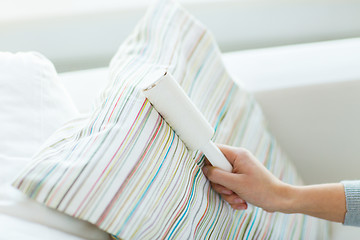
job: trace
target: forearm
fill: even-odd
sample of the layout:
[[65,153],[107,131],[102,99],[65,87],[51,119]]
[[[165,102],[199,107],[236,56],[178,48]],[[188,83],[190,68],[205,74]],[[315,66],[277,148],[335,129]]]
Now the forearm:
[[296,186],[286,185],[284,190],[286,194],[285,193],[284,203],[279,207],[279,211],[287,213],[300,213],[305,214],[324,219],[343,223],[346,211],[346,201],[345,197],[344,188],[341,183],[334,183],[332,184],[325,184],[305,186]]

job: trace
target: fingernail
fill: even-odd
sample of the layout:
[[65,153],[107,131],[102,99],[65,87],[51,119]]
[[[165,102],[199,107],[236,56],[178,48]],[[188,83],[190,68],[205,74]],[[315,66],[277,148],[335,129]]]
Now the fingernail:
[[202,172],[203,170],[204,175],[207,175],[208,171],[208,167],[204,166],[206,167],[203,167]]
[[232,191],[230,190],[223,190],[222,193],[228,195],[232,194]]
[[243,206],[237,206],[236,209],[239,210],[245,210],[247,208]]
[[244,201],[242,199],[238,198],[237,197],[234,201],[235,204],[243,203]]

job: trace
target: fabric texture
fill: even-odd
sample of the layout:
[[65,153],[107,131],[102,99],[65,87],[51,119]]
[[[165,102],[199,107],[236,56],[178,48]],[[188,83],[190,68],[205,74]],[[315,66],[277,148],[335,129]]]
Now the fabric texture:
[[34,158],[34,162],[24,170],[14,183],[16,187],[35,200],[74,217],[88,221],[117,237],[125,239],[326,239],[328,227],[324,221],[298,214],[268,213],[259,208],[251,206],[245,211],[235,211],[213,190],[201,170],[203,159],[201,152],[190,152],[176,134],[154,109],[141,92],[142,88],[159,79],[165,72],[170,72],[215,129],[214,140],[221,143],[246,147],[278,177],[287,183],[300,184],[301,181],[294,168],[266,128],[261,110],[252,97],[233,82],[223,65],[220,52],[211,34],[196,20],[178,5],[170,1],[159,1],[155,6],[151,7],[144,18],[114,56],[110,65],[110,80],[89,117],[68,123],[52,136]]
[[360,228],[360,180],[355,180],[357,181],[343,181],[341,182],[344,186],[346,201],[346,207],[347,211],[345,215],[344,224],[344,225],[359,226]]

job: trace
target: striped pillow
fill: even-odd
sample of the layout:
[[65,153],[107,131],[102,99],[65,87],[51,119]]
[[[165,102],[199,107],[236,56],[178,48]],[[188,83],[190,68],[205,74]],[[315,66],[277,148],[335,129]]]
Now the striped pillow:
[[258,105],[250,95],[236,85],[229,76],[221,60],[221,55],[212,37],[205,28],[178,5],[168,1],[161,1],[151,8],[132,34],[120,48],[112,60],[110,67],[110,81],[89,118],[75,120],[57,131],[35,157],[33,163],[19,176],[14,185],[30,197],[52,208],[78,218],[91,222],[116,237],[127,239],[233,239],[252,238],[297,239],[301,238],[312,239],[327,238],[327,226],[323,221],[302,215],[272,214],[251,206],[245,211],[235,211],[215,193],[202,173],[203,155],[199,152],[190,152],[170,127],[153,108],[141,93],[142,86],[159,79],[166,70],[173,75],[216,130],[214,138],[217,142],[249,148],[277,177],[287,182],[297,184],[301,182],[292,164],[288,161],[275,140],[265,128],[263,115]]

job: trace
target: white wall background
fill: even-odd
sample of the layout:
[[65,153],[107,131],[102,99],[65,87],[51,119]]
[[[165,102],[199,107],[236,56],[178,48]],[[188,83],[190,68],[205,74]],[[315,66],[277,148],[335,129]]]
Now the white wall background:
[[[35,50],[41,52],[52,60],[60,72],[79,69],[106,66],[118,47],[130,32],[144,13],[147,6],[153,1],[139,0],[63,0],[59,1],[37,0],[1,0],[0,15],[0,51],[22,51]],[[320,41],[354,37],[360,37],[360,0],[209,0],[181,0],[185,7],[201,20],[214,34],[222,50],[228,51]]]

